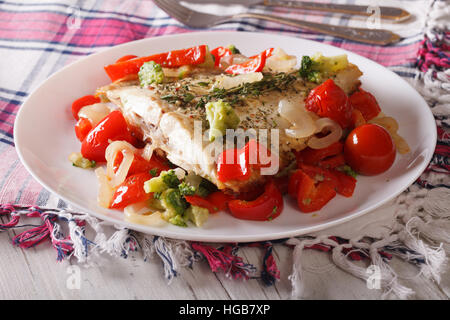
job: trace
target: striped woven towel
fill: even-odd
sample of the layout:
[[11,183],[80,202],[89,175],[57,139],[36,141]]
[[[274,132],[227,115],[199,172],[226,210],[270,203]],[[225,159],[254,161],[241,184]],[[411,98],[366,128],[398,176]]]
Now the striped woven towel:
[[[130,250],[142,250],[145,255],[154,254],[162,258],[166,277],[172,279],[180,268],[200,259],[208,262],[214,272],[224,271],[236,278],[258,277],[270,286],[280,275],[272,251],[274,242],[245,244],[264,249],[264,257],[260,272],[237,256],[237,251],[242,244],[216,246],[145,236],[126,229],[117,230],[110,238],[106,237],[104,228],[93,218],[72,212],[69,205],[45,189],[29,175],[18,159],[13,143],[13,126],[18,109],[30,92],[52,74],[71,62],[104,48],[139,39],[177,33],[197,31],[186,27],[169,17],[150,1],[128,0],[109,0],[17,1],[0,1],[0,220],[0,231],[18,227],[21,215],[42,219],[42,225],[26,230],[14,238],[14,243],[25,248],[50,240],[58,253],[58,260],[71,255],[81,262],[88,262],[88,253],[96,250],[125,257]],[[382,270],[385,293],[394,293],[400,297],[407,297],[413,292],[397,283],[395,272],[388,266],[388,260],[394,255],[417,265],[424,275],[438,281],[450,244],[449,202],[449,172],[450,58],[449,5],[444,1],[384,1],[383,5],[402,6],[415,16],[410,22],[395,25],[382,20],[382,27],[396,32],[403,37],[399,43],[387,47],[366,45],[277,24],[250,19],[227,23],[211,29],[263,32],[287,35],[319,41],[349,50],[371,59],[389,68],[411,83],[426,99],[435,115],[438,128],[438,143],[435,155],[426,171],[409,190],[395,200],[395,212],[385,217],[384,226],[389,225],[388,231],[380,232],[369,227],[371,218],[364,217],[343,226],[305,237],[279,240],[277,243],[293,247],[294,264],[291,276],[294,296],[301,296],[304,292],[302,282],[301,251],[306,248],[332,252],[335,264],[358,277],[366,279],[367,273],[351,261],[367,258]],[[208,5],[193,8],[218,13],[245,11],[275,13],[293,18],[339,25],[367,27],[366,18],[348,18],[341,15],[328,15],[289,10]],[[84,231],[87,226],[94,229],[96,237],[89,240]],[[69,225],[70,233],[63,235],[60,231],[61,222]]]

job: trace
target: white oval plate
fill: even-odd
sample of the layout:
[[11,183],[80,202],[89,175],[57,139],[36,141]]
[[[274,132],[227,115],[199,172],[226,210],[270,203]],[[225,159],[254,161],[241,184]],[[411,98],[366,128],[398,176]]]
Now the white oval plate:
[[[123,44],[86,57],[64,68],[53,75],[31,94],[19,110],[15,124],[14,137],[17,151],[22,162],[32,175],[46,188],[85,212],[112,223],[147,233],[179,239],[218,242],[240,242],[269,240],[300,235],[319,230],[348,221],[372,210],[399,194],[415,181],[426,167],[433,154],[436,142],[436,128],[434,119],[425,101],[410,85],[398,76],[377,63],[355,54],[338,48],[307,40],[270,34],[238,32],[201,32],[146,39]],[[162,227],[153,227],[134,224],[124,221],[122,212],[100,208],[97,204],[97,182],[94,172],[73,167],[68,160],[69,154],[80,149],[80,144],[74,134],[74,122],[70,110],[71,102],[81,96],[92,93],[97,87],[110,83],[102,67],[127,54],[144,55],[189,47],[205,43],[212,48],[221,45],[235,44],[244,54],[255,54],[269,47],[281,47],[287,52],[296,56],[309,55],[319,51],[326,55],[347,54],[350,62],[356,64],[363,72],[362,87],[375,95],[384,113],[398,120],[400,128],[399,132],[408,142],[412,151],[404,156],[398,156],[393,166],[386,173],[373,177],[359,177],[353,198],[336,197],[317,214],[303,214],[298,211],[294,202],[286,196],[284,212],[274,221],[259,222],[239,220],[224,212],[212,215],[202,228],[191,227],[185,228],[169,225]]]

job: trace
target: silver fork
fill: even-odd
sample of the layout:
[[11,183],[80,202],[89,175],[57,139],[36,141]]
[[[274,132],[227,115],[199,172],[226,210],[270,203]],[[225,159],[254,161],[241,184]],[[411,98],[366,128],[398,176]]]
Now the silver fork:
[[360,42],[379,45],[386,45],[400,41],[400,36],[388,30],[380,29],[369,29],[330,25],[304,21],[271,15],[252,13],[242,13],[226,16],[221,16],[194,11],[180,4],[175,0],[152,0],[156,5],[174,19],[187,26],[194,28],[207,28],[241,18],[250,18],[266,20],[300,28],[304,28],[312,31]]

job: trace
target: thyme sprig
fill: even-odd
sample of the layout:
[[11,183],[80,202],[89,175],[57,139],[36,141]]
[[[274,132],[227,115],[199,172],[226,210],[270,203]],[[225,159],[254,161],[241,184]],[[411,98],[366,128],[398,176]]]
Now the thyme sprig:
[[292,72],[290,73],[275,73],[277,74],[267,73],[263,73],[263,79],[259,81],[248,83],[244,83],[238,86],[229,89],[217,88],[213,88],[211,92],[203,95],[194,96],[190,93],[183,90],[179,90],[175,93],[166,95],[160,98],[172,103],[179,101],[179,104],[184,105],[194,102],[196,107],[204,107],[208,102],[221,99],[232,104],[239,103],[244,97],[257,97],[265,93],[272,91],[282,91],[288,88],[290,84],[296,80],[299,76],[298,72]]

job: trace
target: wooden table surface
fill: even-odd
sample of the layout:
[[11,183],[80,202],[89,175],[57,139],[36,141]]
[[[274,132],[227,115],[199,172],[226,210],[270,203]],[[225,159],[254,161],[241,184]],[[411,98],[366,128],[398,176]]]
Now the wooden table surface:
[[[292,249],[282,245],[274,246],[274,255],[281,273],[281,279],[273,286],[267,287],[259,280],[253,279],[246,281],[228,279],[223,273],[214,274],[204,261],[195,263],[193,269],[183,269],[180,275],[169,285],[164,277],[161,261],[157,258],[144,262],[140,252],[133,253],[126,259],[105,257],[99,266],[86,268],[71,265],[69,261],[57,262],[55,251],[48,242],[32,249],[22,249],[11,245],[11,240],[16,231],[0,232],[0,299],[263,299],[291,299],[291,284],[288,278],[292,267]],[[305,259],[307,298],[312,299],[379,299],[382,291],[367,288],[365,281],[358,279],[339,269],[331,263],[329,254],[306,249],[304,255]],[[450,268],[442,276],[442,280],[439,285],[420,276],[416,267],[394,259],[390,264],[398,273],[402,284],[416,291],[414,299],[450,299]],[[239,252],[243,259],[258,266],[261,260],[262,250],[243,247]],[[74,285],[73,278],[75,274],[79,276],[79,285]]]

